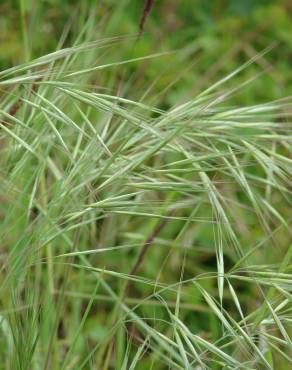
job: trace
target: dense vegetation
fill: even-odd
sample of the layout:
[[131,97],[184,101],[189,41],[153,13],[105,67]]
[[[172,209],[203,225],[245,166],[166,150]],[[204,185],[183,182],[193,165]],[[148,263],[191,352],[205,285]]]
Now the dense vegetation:
[[22,370],[55,369],[292,369],[291,254],[291,92],[291,7],[288,1],[213,1],[154,1],[152,7],[145,1],[65,1],[7,0],[1,3],[0,110],[0,244],[1,248],[0,303],[0,369]]

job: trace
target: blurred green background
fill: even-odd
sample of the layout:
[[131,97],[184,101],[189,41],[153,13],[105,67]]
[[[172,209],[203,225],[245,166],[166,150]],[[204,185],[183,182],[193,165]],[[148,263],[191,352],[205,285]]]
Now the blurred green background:
[[[217,0],[210,2],[199,0],[155,0],[149,16],[146,21],[144,35],[128,53],[118,48],[119,59],[159,51],[186,48],[184,59],[171,68],[162,64],[160,59],[152,61],[143,72],[142,78],[148,82],[157,77],[161,70],[170,69],[157,84],[156,88],[164,87],[173,80],[174,75],[180,68],[179,85],[179,92],[173,90],[165,99],[166,105],[175,103],[180,96],[195,94],[252,57],[258,52],[270,46],[275,45],[272,51],[261,58],[243,74],[235,78],[239,84],[263,71],[269,71],[254,82],[248,92],[240,95],[239,103],[253,104],[255,100],[259,102],[291,94],[292,90],[290,66],[292,47],[292,1],[258,0]],[[0,65],[1,69],[23,62],[25,58],[32,59],[55,50],[65,30],[69,29],[63,45],[71,45],[79,34],[86,19],[91,16],[95,24],[96,38],[121,35],[133,35],[137,33],[145,4],[145,0],[84,0],[80,1],[70,0],[2,0],[0,7]],[[27,53],[24,52],[24,43],[27,43]],[[115,55],[111,50],[111,56],[114,61]],[[190,69],[182,71],[188,64]]]

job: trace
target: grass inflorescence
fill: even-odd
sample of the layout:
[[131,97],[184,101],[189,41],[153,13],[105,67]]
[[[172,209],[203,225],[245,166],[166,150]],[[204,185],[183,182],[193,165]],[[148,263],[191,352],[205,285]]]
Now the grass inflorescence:
[[[233,79],[268,51],[261,53],[197,95],[168,108],[163,108],[163,96],[149,87],[136,99],[131,98],[131,80],[121,85],[124,67],[130,65],[131,73],[145,62],[152,63],[148,55],[115,61],[109,60],[108,55],[123,42],[136,39],[119,37],[88,41],[81,38],[71,47],[63,48],[34,60],[0,72],[1,104],[0,108],[1,146],[1,294],[1,327],[0,368],[7,369],[286,369],[291,365],[291,280],[291,238],[289,208],[291,201],[291,98],[238,107],[232,100],[247,84],[232,86]],[[164,65],[178,62],[185,50],[170,54],[152,55]]]

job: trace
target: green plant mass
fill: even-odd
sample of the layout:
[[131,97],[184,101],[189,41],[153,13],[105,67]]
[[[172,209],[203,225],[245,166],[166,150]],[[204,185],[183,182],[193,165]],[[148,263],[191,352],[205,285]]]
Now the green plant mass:
[[219,370],[292,369],[292,329],[291,138],[292,93],[291,56],[292,11],[290,1],[193,0],[141,1],[3,0],[0,7],[0,370]]

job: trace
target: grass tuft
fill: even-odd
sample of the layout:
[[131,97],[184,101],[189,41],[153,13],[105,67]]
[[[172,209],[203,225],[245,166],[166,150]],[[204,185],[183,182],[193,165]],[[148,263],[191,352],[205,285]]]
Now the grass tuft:
[[109,61],[108,53],[130,38],[114,37],[95,41],[81,39],[74,45],[0,72],[1,101],[0,105],[1,179],[0,195],[1,199],[1,325],[0,368],[11,369],[253,369],[274,369],[279,362],[283,368],[291,367],[291,287],[291,238],[289,208],[291,204],[291,98],[253,105],[237,106],[233,100],[248,83],[232,86],[233,78],[247,69],[271,49],[266,49],[197,95],[168,108],[162,108],[162,96],[150,87],[142,99],[127,90],[116,89],[118,72],[145,65],[154,57],[175,65],[185,50]]

